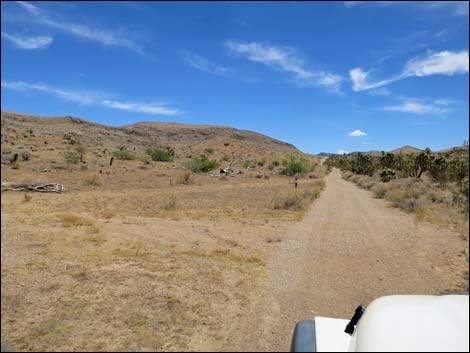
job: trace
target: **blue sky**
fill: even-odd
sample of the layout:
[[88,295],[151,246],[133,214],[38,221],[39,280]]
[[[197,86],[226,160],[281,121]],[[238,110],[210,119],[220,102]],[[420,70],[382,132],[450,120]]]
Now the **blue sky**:
[[221,125],[256,131],[294,144],[303,151],[311,153],[366,150],[389,150],[407,144],[436,150],[462,144],[469,136],[468,114],[469,58],[468,54],[469,26],[468,2],[263,2],[21,2],[2,1],[1,48],[2,109],[41,115],[68,115],[82,117],[99,123],[116,126],[142,121],[171,121],[183,123]]

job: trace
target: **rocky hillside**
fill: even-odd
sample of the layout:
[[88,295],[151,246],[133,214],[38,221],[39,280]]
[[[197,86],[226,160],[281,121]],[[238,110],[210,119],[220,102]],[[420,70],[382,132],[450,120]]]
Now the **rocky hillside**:
[[23,149],[40,152],[50,150],[61,151],[69,149],[74,145],[83,145],[89,152],[104,153],[111,152],[123,147],[137,153],[143,153],[146,147],[172,147],[176,153],[176,160],[190,158],[205,153],[211,154],[212,158],[230,160],[232,166],[241,165],[248,160],[268,160],[282,158],[290,154],[302,153],[295,146],[258,133],[221,126],[194,125],[154,122],[145,122],[119,127],[111,127],[91,122],[81,118],[67,116],[53,117],[46,117],[6,111],[1,111],[1,134],[2,154],[6,156],[14,150]]

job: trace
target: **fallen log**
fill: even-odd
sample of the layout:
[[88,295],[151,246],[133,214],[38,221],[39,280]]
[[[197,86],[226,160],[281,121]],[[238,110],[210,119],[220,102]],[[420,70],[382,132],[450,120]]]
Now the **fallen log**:
[[22,182],[2,182],[1,184],[2,190],[13,191],[24,191],[43,192],[47,192],[62,193],[66,190],[63,185],[57,183],[43,182],[32,183]]

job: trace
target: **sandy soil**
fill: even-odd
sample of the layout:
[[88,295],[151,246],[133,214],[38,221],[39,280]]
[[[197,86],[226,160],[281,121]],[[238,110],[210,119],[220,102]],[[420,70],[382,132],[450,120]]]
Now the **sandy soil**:
[[467,242],[451,231],[431,224],[416,221],[414,216],[389,207],[385,201],[372,198],[372,194],[342,179],[339,170],[334,170],[326,179],[326,188],[302,221],[296,224],[295,228],[283,236],[284,240],[271,255],[267,262],[269,276],[264,295],[260,297],[257,328],[253,334],[253,345],[245,347],[250,350],[288,351],[293,328],[297,321],[319,316],[350,318],[358,304],[368,305],[374,298],[386,295],[401,294],[431,294],[436,295],[454,293],[468,294],[468,261],[464,251],[469,248]]
[[[2,193],[2,348],[32,351],[60,350],[91,351],[152,351],[157,350],[182,351],[288,351],[295,322],[317,316],[349,318],[358,304],[367,304],[376,297],[392,294],[431,294],[468,293],[468,243],[447,228],[416,221],[415,216],[390,207],[384,200],[374,199],[370,193],[342,179],[338,170],[325,177],[326,187],[304,216],[300,211],[274,210],[269,206],[272,196],[292,185],[288,179],[229,178],[225,180],[201,176],[195,186],[172,185],[155,178],[153,189],[143,190],[136,186],[122,193],[116,192],[118,181],[107,189],[87,187],[61,195],[33,194],[28,202],[22,193]],[[169,195],[175,195],[177,206],[172,210],[162,210],[160,203]],[[299,191],[307,191],[316,181],[301,180]]]

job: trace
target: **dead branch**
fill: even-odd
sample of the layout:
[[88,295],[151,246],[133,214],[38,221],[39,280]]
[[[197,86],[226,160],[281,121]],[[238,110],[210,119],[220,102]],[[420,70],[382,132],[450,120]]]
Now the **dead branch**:
[[12,191],[24,191],[43,192],[47,192],[62,193],[66,190],[63,185],[57,183],[43,182],[36,183],[16,182],[1,182],[1,186],[3,190]]

